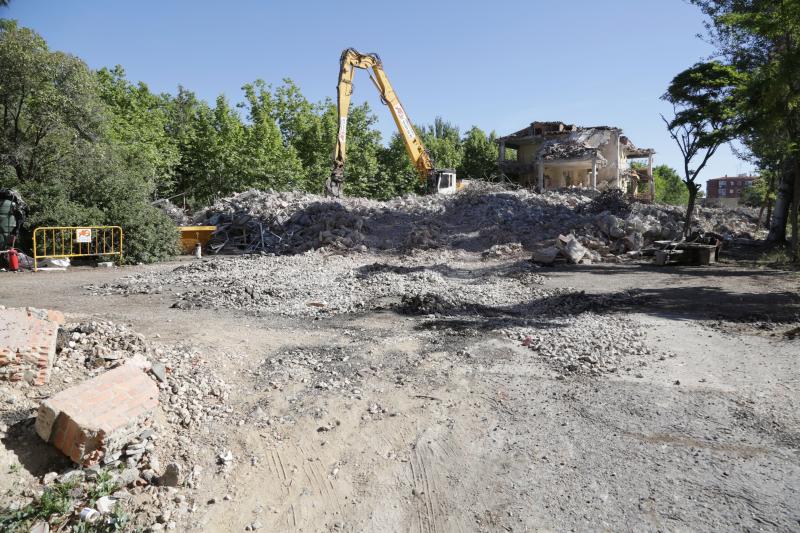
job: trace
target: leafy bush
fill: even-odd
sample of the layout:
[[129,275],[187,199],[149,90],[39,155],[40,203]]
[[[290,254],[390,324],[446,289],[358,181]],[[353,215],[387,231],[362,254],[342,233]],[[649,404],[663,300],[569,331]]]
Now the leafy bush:
[[122,227],[124,234],[124,243],[123,258],[126,263],[148,263],[163,260],[179,253],[179,233],[173,221],[166,216],[162,211],[150,205],[135,205],[116,205],[109,210],[107,219]]
[[174,225],[159,211],[149,204],[160,184],[170,182],[170,172],[163,170],[176,162],[175,150],[163,157],[155,157],[172,145],[161,136],[151,143],[134,140],[151,138],[150,130],[164,129],[164,100],[148,96],[146,87],[130,88],[121,79],[122,71],[93,73],[79,58],[49,50],[43,39],[30,29],[19,27],[14,21],[0,20],[0,91],[0,113],[5,117],[0,132],[0,187],[16,187],[24,197],[30,210],[26,229],[45,226],[121,225],[127,237],[123,254],[128,261],[149,262],[163,259],[175,253],[178,239]]

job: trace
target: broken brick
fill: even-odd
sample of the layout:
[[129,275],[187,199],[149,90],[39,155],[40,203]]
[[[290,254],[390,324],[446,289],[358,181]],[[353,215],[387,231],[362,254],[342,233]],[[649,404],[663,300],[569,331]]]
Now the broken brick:
[[29,308],[23,309],[9,308],[0,310],[0,380],[15,382],[24,380],[32,385],[42,385],[49,382],[51,372],[55,357],[58,329],[64,318],[60,312]]
[[104,457],[119,451],[139,434],[142,427],[150,424],[154,411],[158,404],[158,389],[154,381],[138,366],[126,364],[65,390],[42,402],[40,406],[36,422],[36,430],[40,437],[53,445],[76,463],[86,466],[98,463]]

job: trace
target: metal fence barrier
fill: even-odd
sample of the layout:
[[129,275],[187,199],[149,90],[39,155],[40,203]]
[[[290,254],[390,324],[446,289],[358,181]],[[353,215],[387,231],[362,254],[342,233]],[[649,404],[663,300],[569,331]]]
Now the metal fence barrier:
[[120,226],[85,226],[83,227],[39,227],[34,230],[33,239],[34,271],[37,270],[38,260],[48,258],[65,258],[91,256],[117,256],[119,263],[122,259],[123,233]]

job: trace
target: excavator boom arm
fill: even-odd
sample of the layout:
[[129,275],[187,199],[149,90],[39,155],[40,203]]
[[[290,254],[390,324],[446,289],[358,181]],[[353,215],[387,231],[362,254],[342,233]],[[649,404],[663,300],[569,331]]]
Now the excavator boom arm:
[[380,58],[375,54],[362,54],[351,48],[343,52],[340,61],[339,83],[337,87],[338,131],[334,159],[334,169],[326,185],[326,195],[340,197],[344,175],[344,168],[346,156],[346,136],[348,115],[352,92],[354,72],[356,68],[368,70],[372,70],[371,78],[379,92],[383,103],[388,106],[406,148],[407,152],[424,186],[435,172],[433,163],[421,140],[392,87],[383,69]]

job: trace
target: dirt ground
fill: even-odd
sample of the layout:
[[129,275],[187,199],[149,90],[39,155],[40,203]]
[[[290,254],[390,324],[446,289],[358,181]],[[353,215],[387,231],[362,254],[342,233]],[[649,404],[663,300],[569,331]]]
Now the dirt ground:
[[[382,310],[318,318],[251,315],[235,311],[172,308],[172,294],[92,295],[83,286],[111,282],[131,273],[170,270],[185,262],[117,269],[76,268],[66,272],[0,274],[2,305],[53,308],[65,312],[69,320],[102,319],[132,325],[136,331],[164,343],[191,342],[209,359],[208,363],[234,388],[229,400],[233,415],[229,423],[207,426],[188,460],[204,468],[194,511],[179,523],[178,530],[241,531],[255,523],[266,531],[402,531],[407,532],[580,530],[641,531],[707,530],[790,531],[800,529],[800,341],[783,335],[800,322],[800,282],[795,274],[734,264],[660,268],[638,264],[567,266],[540,270],[547,287],[572,287],[593,295],[635,289],[644,297],[631,305],[605,311],[644,327],[646,344],[657,355],[631,371],[599,376],[564,376],[491,324],[465,326],[457,316],[413,316]],[[311,387],[315,367],[286,364],[293,350],[332,360],[349,385],[336,391]],[[0,447],[0,476],[11,476],[5,466],[22,450]],[[230,469],[215,466],[217,452],[230,449],[235,459]],[[464,269],[486,267],[478,255]],[[268,423],[261,423],[256,413],[268,413]],[[33,469],[20,475],[42,475]]]

